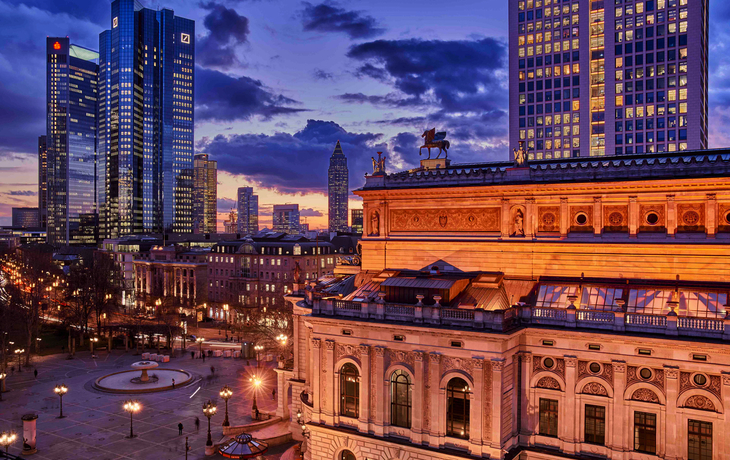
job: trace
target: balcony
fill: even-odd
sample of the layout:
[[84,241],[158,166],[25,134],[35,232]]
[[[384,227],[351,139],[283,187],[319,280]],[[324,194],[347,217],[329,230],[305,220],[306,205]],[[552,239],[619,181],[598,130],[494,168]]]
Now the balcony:
[[684,316],[629,313],[622,311],[609,311],[569,308],[552,308],[517,305],[505,310],[491,310],[459,308],[374,302],[358,302],[324,298],[316,303],[313,310],[313,315],[343,317],[364,320],[452,327],[499,332],[508,332],[516,328],[534,325],[574,329],[576,328],[619,333],[623,332],[655,335],[693,337],[720,340],[730,340],[730,319],[705,318]]

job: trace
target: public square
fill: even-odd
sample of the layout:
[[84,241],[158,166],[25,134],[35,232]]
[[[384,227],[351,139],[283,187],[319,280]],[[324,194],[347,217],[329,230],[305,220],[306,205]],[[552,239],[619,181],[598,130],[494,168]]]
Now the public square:
[[[23,429],[21,417],[29,413],[37,413],[37,453],[22,458],[57,460],[77,459],[114,460],[121,459],[158,460],[185,459],[185,442],[187,437],[190,448],[187,459],[206,459],[204,454],[207,430],[207,420],[202,411],[203,404],[209,400],[217,405],[217,412],[211,419],[212,440],[216,445],[224,440],[221,427],[225,414],[225,402],[218,396],[222,386],[229,385],[234,395],[228,402],[230,425],[243,425],[251,422],[252,392],[248,378],[256,371],[256,361],[228,358],[192,359],[189,352],[180,356],[180,350],[168,363],[160,364],[160,368],[183,369],[193,374],[192,383],[172,390],[132,395],[103,393],[93,388],[92,383],[101,376],[130,369],[131,364],[142,359],[132,351],[115,350],[110,353],[103,351],[93,360],[89,351],[76,353],[75,359],[68,360],[65,353],[36,358],[33,367],[9,373],[7,380],[7,390],[0,405],[0,431],[15,430],[19,439],[10,447],[9,454],[21,455]],[[271,399],[276,377],[269,363],[262,363],[258,373],[264,377],[264,382],[257,394],[258,406],[262,413],[273,411],[277,404]],[[142,409],[134,415],[133,426],[135,438],[130,439],[130,417],[123,409],[123,402],[130,399],[138,400]],[[264,458],[269,459],[282,458],[293,443],[270,447]],[[59,397],[53,392],[56,384],[64,384],[69,388],[63,399],[63,418],[59,418]],[[178,434],[178,423],[183,423],[183,435]],[[200,428],[196,430],[195,417],[200,420]],[[216,454],[208,458],[223,458]]]

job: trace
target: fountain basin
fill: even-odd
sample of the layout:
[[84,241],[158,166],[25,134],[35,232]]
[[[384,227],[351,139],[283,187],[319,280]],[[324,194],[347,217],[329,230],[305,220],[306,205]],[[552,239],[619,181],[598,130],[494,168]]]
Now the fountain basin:
[[[185,370],[177,369],[157,368],[156,366],[148,369],[140,369],[119,372],[106,375],[95,380],[92,386],[98,390],[114,393],[128,393],[130,394],[156,392],[170,390],[190,383],[193,379],[193,375]],[[154,369],[153,375],[148,376],[147,382],[142,382],[139,374],[139,370],[145,372],[150,369]]]

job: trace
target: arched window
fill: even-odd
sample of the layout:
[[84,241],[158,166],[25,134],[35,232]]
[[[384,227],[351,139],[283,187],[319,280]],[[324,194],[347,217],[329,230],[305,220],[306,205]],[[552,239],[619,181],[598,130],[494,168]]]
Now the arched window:
[[469,420],[470,408],[469,393],[470,389],[467,383],[461,378],[453,378],[448,382],[447,389],[447,418],[446,435],[449,436],[468,439],[469,435]]
[[347,450],[343,450],[340,455],[339,455],[337,460],[356,460],[355,456],[351,451]]
[[345,363],[340,370],[340,388],[341,398],[340,415],[347,417],[358,418],[359,414],[359,374],[357,369],[352,363]]
[[399,369],[392,373],[391,378],[391,425],[400,427],[411,428],[411,394],[410,390],[411,382],[407,373]]

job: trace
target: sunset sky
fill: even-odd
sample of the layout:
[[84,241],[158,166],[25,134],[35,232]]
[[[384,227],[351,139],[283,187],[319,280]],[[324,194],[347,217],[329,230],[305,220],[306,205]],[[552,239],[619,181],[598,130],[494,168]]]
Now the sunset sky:
[[[447,3],[428,0],[309,2],[281,0],[239,0],[200,2],[177,0],[141,1],[148,8],[170,8],[178,15],[196,20],[196,152],[209,153],[219,166],[219,224],[234,205],[238,186],[252,185],[259,195],[261,226],[270,226],[273,203],[298,203],[311,226],[325,228],[327,211],[326,184],[328,160],[338,139],[349,162],[351,190],[362,186],[364,173],[372,171],[370,157],[384,150],[389,171],[415,166],[421,133],[427,128],[446,130],[452,147],[449,153],[454,162],[506,160],[507,108],[507,0],[455,0]],[[45,133],[45,36],[70,36],[71,42],[97,50],[99,32],[110,27],[110,5],[107,1],[41,0],[24,2],[0,0],[0,224],[9,225],[12,206],[37,206],[37,137]],[[710,0],[710,147],[727,147],[730,124],[730,55],[727,51],[730,2]],[[361,206],[353,197],[350,208]]]

